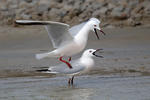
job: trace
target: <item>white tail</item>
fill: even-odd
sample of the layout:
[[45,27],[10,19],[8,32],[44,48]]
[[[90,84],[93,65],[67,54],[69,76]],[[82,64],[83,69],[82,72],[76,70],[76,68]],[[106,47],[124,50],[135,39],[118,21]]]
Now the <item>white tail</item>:
[[36,59],[40,60],[41,59],[49,57],[56,57],[55,52],[53,51],[51,52],[38,54],[34,55],[36,56]]
[[41,59],[48,57],[48,53],[42,53],[40,54],[36,54],[36,59],[40,60]]

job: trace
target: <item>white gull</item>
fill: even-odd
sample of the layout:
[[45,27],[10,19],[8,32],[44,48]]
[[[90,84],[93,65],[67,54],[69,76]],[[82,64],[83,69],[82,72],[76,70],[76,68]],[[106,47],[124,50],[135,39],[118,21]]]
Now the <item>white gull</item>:
[[76,54],[82,51],[85,47],[87,43],[88,37],[88,35],[90,31],[94,31],[98,39],[99,39],[98,35],[96,31],[96,29],[99,30],[105,35],[105,33],[101,30],[99,26],[100,22],[98,19],[94,18],[90,18],[87,22],[84,22],[78,25],[74,26],[71,28],[69,28],[69,25],[64,23],[49,21],[42,21],[24,20],[16,20],[17,25],[18,24],[25,25],[45,25],[45,27],[48,32],[48,34],[52,42],[54,48],[57,48],[52,51],[44,53],[38,54],[36,54],[36,58],[39,59],[45,58],[48,57],[59,57],[59,60],[67,64],[69,68],[72,68],[71,64],[67,61],[62,59],[64,58],[62,57],[70,57],[69,60],[70,62],[71,60],[71,56]]
[[74,76],[79,74],[88,72],[90,68],[94,66],[95,63],[93,57],[96,57],[94,56],[98,57],[103,58],[103,56],[98,55],[95,53],[99,51],[103,49],[96,49],[98,50],[92,49],[88,49],[84,51],[82,55],[79,59],[73,60],[70,62],[72,66],[72,69],[68,69],[70,68],[66,67],[66,64],[63,63],[55,66],[52,66],[47,69],[37,70],[38,71],[46,73],[57,74],[63,74],[67,75],[66,74],[70,76],[69,81],[68,79],[68,84],[73,84],[73,82]]

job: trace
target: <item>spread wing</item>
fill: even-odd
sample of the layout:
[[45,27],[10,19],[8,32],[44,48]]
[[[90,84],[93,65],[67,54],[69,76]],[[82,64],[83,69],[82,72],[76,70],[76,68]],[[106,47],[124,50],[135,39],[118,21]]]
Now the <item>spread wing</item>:
[[70,34],[74,37],[77,33],[78,35],[78,33],[83,27],[87,22],[84,22],[80,24],[74,26],[69,29]]
[[69,30],[69,25],[64,23],[49,21],[40,21],[24,20],[16,20],[16,23],[22,25],[45,25],[45,27],[47,31],[49,36],[54,48],[59,48],[60,46],[64,46],[63,45],[68,43],[73,40],[73,38],[71,34],[70,34],[68,30]]

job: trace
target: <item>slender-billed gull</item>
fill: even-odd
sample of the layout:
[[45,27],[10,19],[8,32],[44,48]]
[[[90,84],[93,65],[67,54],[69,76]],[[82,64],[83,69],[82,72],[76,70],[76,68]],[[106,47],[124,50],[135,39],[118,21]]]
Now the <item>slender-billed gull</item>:
[[[94,18],[90,18],[87,22],[84,22],[78,25],[74,26],[71,28],[69,28],[69,25],[64,23],[49,21],[41,21],[23,20],[16,20],[17,25],[18,24],[25,25],[45,25],[45,27],[48,32],[48,34],[52,42],[54,48],[56,48],[56,49],[50,52],[38,54],[36,54],[36,58],[39,59],[45,58],[48,57],[59,57],[59,60],[67,64],[69,68],[72,68],[71,64],[68,62],[71,61],[71,56],[76,54],[82,51],[85,47],[87,43],[88,35],[91,30],[94,31],[98,39],[99,39],[99,37],[97,33],[96,29],[99,30],[105,35],[105,34],[101,29],[99,26],[100,22],[98,19]],[[70,61],[63,60],[63,57],[70,57],[69,60]]]
[[72,69],[68,69],[70,68],[66,67],[66,64],[63,63],[55,66],[49,67],[48,69],[36,70],[38,71],[48,73],[59,74],[63,74],[67,75],[66,74],[70,76],[69,81],[68,79],[68,84],[73,84],[73,82],[74,76],[79,74],[88,72],[91,67],[93,67],[95,62],[94,61],[93,57],[98,57],[103,58],[103,56],[98,55],[95,53],[99,51],[103,49],[96,49],[98,50],[92,49],[88,49],[84,51],[82,55],[79,59],[73,60],[70,62],[72,66]]

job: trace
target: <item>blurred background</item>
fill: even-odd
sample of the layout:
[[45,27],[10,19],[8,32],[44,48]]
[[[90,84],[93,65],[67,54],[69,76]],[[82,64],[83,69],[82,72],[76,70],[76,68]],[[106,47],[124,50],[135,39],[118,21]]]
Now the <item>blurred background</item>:
[[71,25],[75,25],[76,24],[84,21],[92,17],[94,17],[99,18],[102,22],[101,26],[110,28],[119,27],[129,26],[133,27],[142,25],[147,26],[150,22],[150,0],[0,0],[0,24],[3,25],[14,25],[14,20],[19,19],[23,19],[30,20],[28,19],[37,20],[49,20],[62,22],[67,23]]

